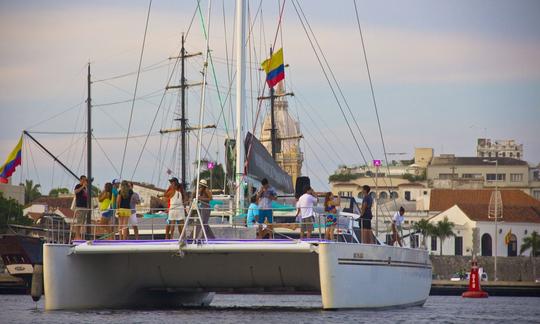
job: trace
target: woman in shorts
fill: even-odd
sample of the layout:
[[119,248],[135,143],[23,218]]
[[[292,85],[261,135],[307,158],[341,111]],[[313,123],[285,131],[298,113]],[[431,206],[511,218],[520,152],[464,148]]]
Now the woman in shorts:
[[333,240],[337,221],[337,207],[339,204],[339,200],[335,200],[331,192],[327,192],[325,195],[324,208],[326,216],[326,220],[325,239],[328,240]]
[[99,208],[101,216],[100,223],[104,227],[103,230],[105,233],[107,239],[111,239],[115,238],[111,235],[113,232],[111,225],[112,216],[114,215],[114,211],[111,209],[112,197],[112,183],[107,182],[105,185],[103,191],[99,195],[98,199],[99,203]]
[[117,208],[118,206],[117,214],[119,222],[119,226],[120,236],[121,240],[128,240],[128,221],[131,214],[131,200],[133,192],[129,187],[129,183],[125,180],[121,182],[120,189],[117,200]]

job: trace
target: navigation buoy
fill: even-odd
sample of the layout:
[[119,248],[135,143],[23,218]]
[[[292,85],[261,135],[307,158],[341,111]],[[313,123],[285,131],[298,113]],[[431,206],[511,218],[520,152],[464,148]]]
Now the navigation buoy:
[[36,264],[35,266],[34,264],[34,271],[32,277],[31,292],[31,296],[34,302],[35,302],[39,301],[43,293],[43,266],[41,265]]
[[488,298],[488,293],[482,290],[481,287],[478,267],[476,257],[473,257],[471,270],[470,275],[468,290],[462,294],[462,298]]

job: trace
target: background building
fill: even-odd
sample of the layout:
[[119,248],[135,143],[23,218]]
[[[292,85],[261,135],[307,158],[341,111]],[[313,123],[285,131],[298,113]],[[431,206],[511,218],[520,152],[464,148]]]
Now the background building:
[[523,156],[523,144],[517,144],[515,140],[494,140],[483,138],[479,138],[477,141],[477,157],[485,158],[504,157],[514,158],[522,160]]
[[[442,248],[440,240],[433,236],[426,240],[428,249],[434,254],[439,254],[441,250],[443,255],[472,255],[491,256],[495,255],[495,244],[497,244],[497,256],[519,256],[519,247],[523,242],[523,238],[529,235],[534,231],[540,232],[540,202],[534,199],[522,191],[518,190],[501,190],[501,196],[503,208],[502,218],[498,220],[497,228],[498,234],[496,243],[495,236],[495,220],[488,217],[488,209],[491,195],[494,190],[460,190],[432,189],[430,197],[430,211],[439,213],[430,219],[430,223],[436,223],[446,217],[454,224],[454,236],[445,240]],[[524,254],[529,256],[529,251]]]
[[[289,114],[288,105],[285,94],[284,82],[282,80],[276,87],[275,95],[278,96],[275,100],[274,105],[274,118],[277,131],[276,133],[277,143],[277,153],[275,159],[279,166],[292,177],[293,185],[297,177],[301,175],[301,171],[303,160],[303,154],[300,149],[300,141],[302,136],[298,122]],[[270,154],[271,152],[271,115],[267,114],[263,122],[260,136],[260,140]]]

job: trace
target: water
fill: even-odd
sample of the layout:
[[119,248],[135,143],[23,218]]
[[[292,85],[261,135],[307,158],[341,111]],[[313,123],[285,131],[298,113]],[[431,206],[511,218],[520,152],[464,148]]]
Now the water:
[[427,323],[434,322],[457,323],[491,322],[540,323],[540,298],[514,297],[493,297],[478,300],[466,299],[456,296],[430,296],[424,307],[415,307],[374,311],[352,310],[324,311],[320,309],[321,301],[320,296],[292,295],[216,295],[211,307],[199,309],[159,310],[104,310],[82,311],[44,311],[42,299],[36,306],[29,296],[15,295],[0,295],[0,323],[126,323],[221,323],[276,323],[291,322],[295,324],[304,323],[357,323],[362,322],[391,323],[402,322]]

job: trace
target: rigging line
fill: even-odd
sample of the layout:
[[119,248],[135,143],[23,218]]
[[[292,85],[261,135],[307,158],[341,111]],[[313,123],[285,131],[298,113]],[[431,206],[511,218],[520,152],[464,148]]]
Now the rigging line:
[[317,52],[315,47],[302,18],[298,10],[294,0],[292,0],[293,6],[297,14],[306,35],[315,55],[321,69],[330,88],[334,98],[340,110],[353,139],[365,163],[367,164],[367,161],[362,150],[353,130],[349,122],[341,104],[338,98],[333,86],[327,73]]
[[38,183],[41,183],[38,171],[37,170],[36,164],[34,158],[32,151],[33,150],[29,150],[29,154],[33,165],[34,170],[36,174],[37,180],[38,178]]
[[314,155],[316,159],[319,163],[319,164],[324,170],[327,174],[331,174],[330,173],[326,167],[322,162],[322,161],[319,156],[308,141],[304,141],[306,142],[306,144],[311,151],[313,155]]
[[187,39],[194,21],[195,18],[197,14],[198,9],[197,9],[200,5],[200,0],[197,0],[197,5],[191,19],[186,32],[185,34],[185,38],[184,39],[186,43],[187,41]]
[[119,175],[119,172],[112,161],[111,161],[109,157],[101,145],[96,137],[92,134],[92,136],[94,140],[104,155],[107,160],[110,164],[116,173],[116,175]]
[[[98,137],[95,139],[104,140],[121,140],[125,139],[125,136],[112,136],[108,137],[106,136],[104,137]],[[142,138],[147,136],[147,134],[140,134],[138,135],[130,135],[129,138],[131,139]],[[159,134],[161,133],[157,132],[150,135],[151,136],[156,136],[161,135]]]
[[150,0],[149,3],[144,32],[141,51],[139,59],[138,68],[133,96],[133,100],[132,102],[128,126],[122,158],[119,177],[122,178],[122,175],[124,167],[125,159],[131,127],[133,114],[138,86],[142,63],[145,46],[147,33],[149,22],[150,14],[151,12],[152,0]]
[[32,134],[36,134],[53,135],[68,134],[68,135],[72,134],[76,135],[81,134],[86,134],[86,132],[71,132],[53,131],[28,131],[28,133]]
[[[317,129],[321,129],[310,114],[304,106],[300,103],[299,99],[295,96],[295,100],[297,104],[296,107],[300,107],[302,110],[308,117],[315,127]],[[330,142],[327,136],[322,136],[323,139],[330,149],[334,155],[338,159],[341,164],[345,164],[341,157],[336,151],[334,147]],[[311,137],[313,135],[307,134]],[[339,166],[339,163],[335,164]],[[333,161],[334,163],[337,161]]]
[[[158,115],[162,104],[166,94],[166,90],[165,90],[158,106],[155,114],[152,121],[149,131],[137,160],[132,176],[133,177],[137,169],[148,141],[148,139],[153,128]],[[181,55],[180,49],[178,54],[167,82],[167,85],[169,85],[174,75],[175,70],[177,66]],[[185,36],[186,41],[194,19],[197,13],[197,8],[196,8],[193,15],[189,26]],[[197,7],[199,6],[200,0],[197,0]]]
[[303,16],[307,26],[313,36],[313,38],[330,73],[338,91],[356,127],[373,161],[375,159],[362,131],[361,130],[344,94],[327,59],[325,54],[320,45],[302,8],[297,0],[299,9]]
[[[92,105],[92,107],[101,107],[115,105],[124,103],[128,103],[133,101],[133,98],[132,98],[124,100],[118,101]],[[164,90],[163,89],[159,89],[138,97],[134,100],[139,100],[156,97],[162,93],[160,92]]]
[[[167,66],[171,64],[168,58],[167,58],[158,62],[145,67],[141,69],[141,73],[152,71]],[[132,71],[134,72],[130,72],[110,77],[96,80],[92,81],[92,83],[97,83],[101,82],[114,80],[130,76],[137,74],[137,71]],[[167,62],[167,64],[160,64],[164,62]]]
[[[357,24],[362,46],[365,63],[372,97],[372,99],[377,120],[378,128],[382,145],[388,174],[390,173],[386,148],[379,116],[373,84],[370,70],[364,40],[362,31],[357,7],[356,0],[353,0],[354,5]],[[392,186],[392,181],[389,176],[390,185]],[[397,210],[397,205],[394,198],[394,203]]]
[[[109,81],[104,81],[103,83],[108,85],[118,90],[128,94],[131,95],[133,94],[131,92],[113,84],[108,82]],[[141,98],[145,96],[143,96],[139,99],[151,105],[156,106],[157,106],[155,103],[150,101],[146,100],[146,98]],[[131,98],[130,102],[132,100]],[[95,105],[91,106],[94,107],[94,106]]]
[[86,101],[84,100],[83,100],[77,104],[70,107],[46,119],[34,124],[27,128],[27,130],[29,130],[38,126],[57,117],[62,115],[67,112],[79,107],[82,104]]

